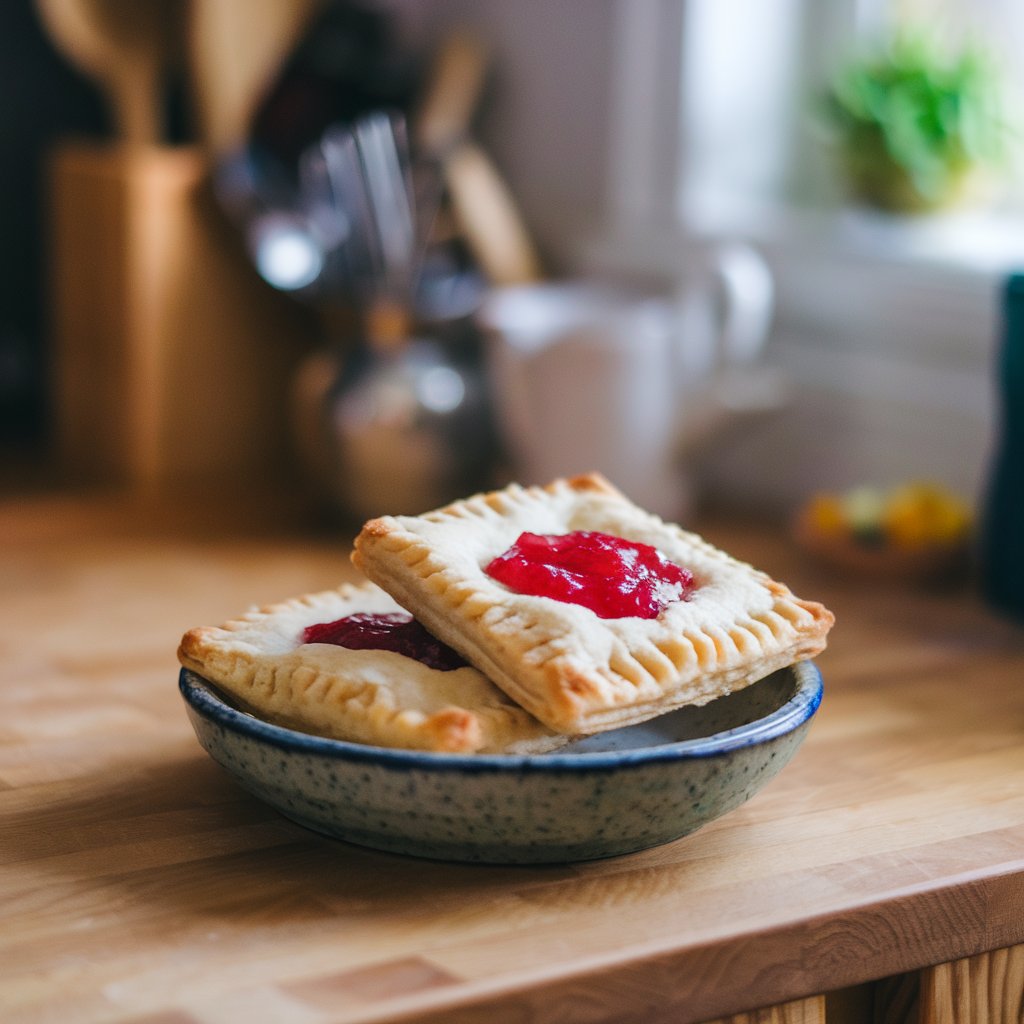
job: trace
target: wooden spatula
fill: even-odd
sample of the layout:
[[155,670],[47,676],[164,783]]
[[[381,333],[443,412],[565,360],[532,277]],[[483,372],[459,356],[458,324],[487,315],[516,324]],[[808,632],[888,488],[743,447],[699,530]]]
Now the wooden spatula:
[[541,265],[531,238],[511,193],[492,161],[480,146],[465,140],[453,150],[444,161],[445,178],[453,214],[470,250],[487,279],[497,287],[529,283],[542,279]]
[[187,33],[189,65],[200,136],[207,148],[216,154],[229,152],[244,143],[256,105],[317,11],[323,6],[323,0],[191,0]]
[[485,78],[488,58],[486,47],[478,38],[463,30],[455,30],[441,45],[434,60],[425,90],[413,117],[414,138],[418,149],[425,154],[440,159],[467,136],[478,105]]
[[130,143],[151,144],[163,141],[161,81],[169,62],[179,54],[181,3],[167,0],[35,0],[41,20],[55,44],[73,63],[101,86],[110,101],[119,139]]
[[497,286],[532,282],[540,277],[540,265],[532,241],[510,191],[489,156],[470,137],[472,121],[484,85],[488,55],[486,45],[465,30],[456,30],[440,46],[422,99],[414,117],[414,135],[419,151],[440,162],[453,216],[471,252],[488,280]]

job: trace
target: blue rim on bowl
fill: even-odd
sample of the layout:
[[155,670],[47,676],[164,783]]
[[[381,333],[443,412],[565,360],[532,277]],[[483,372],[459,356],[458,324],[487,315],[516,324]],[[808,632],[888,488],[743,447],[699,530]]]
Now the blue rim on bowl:
[[303,733],[262,720],[227,703],[219,694],[215,685],[183,667],[179,676],[179,689],[186,703],[199,714],[223,727],[285,750],[360,761],[372,761],[400,767],[433,768],[456,767],[460,770],[585,770],[680,759],[711,757],[779,737],[797,728],[813,716],[822,700],[823,686],[820,672],[814,662],[808,661],[790,666],[797,677],[797,687],[792,697],[769,715],[754,722],[699,738],[622,751],[564,752],[530,755],[476,754],[451,754],[378,747]]
[[[314,831],[374,849],[435,859],[495,863],[562,863],[621,855],[665,843],[693,832],[748,800],[791,759],[804,737],[822,697],[822,679],[814,663],[804,662],[782,669],[767,678],[700,708],[680,709],[641,725],[589,738],[557,752],[539,755],[447,754],[377,747],[305,734],[261,720],[226,703],[213,684],[183,669],[178,684],[199,743],[240,785],[294,821]],[[595,740],[607,749],[588,749]]]

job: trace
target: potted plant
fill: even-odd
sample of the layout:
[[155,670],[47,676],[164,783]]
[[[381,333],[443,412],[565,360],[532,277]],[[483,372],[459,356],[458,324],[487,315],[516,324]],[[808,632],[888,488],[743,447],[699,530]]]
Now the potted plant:
[[826,94],[826,115],[836,141],[841,165],[853,197],[863,203],[895,213],[927,213],[959,205],[982,194],[987,175],[1004,158],[1006,127],[1001,110],[1002,86],[994,61],[981,49],[970,45],[952,54],[924,34],[901,32],[885,46],[855,58],[835,76]]

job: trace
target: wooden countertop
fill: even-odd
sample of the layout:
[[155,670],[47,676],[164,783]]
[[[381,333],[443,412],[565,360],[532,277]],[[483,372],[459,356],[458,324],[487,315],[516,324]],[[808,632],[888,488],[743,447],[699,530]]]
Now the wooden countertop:
[[789,582],[800,595],[825,601],[838,615],[831,645],[820,660],[826,699],[795,761],[749,803],[694,835],[660,848],[608,861],[541,868],[458,866],[376,853],[315,836],[281,818],[238,788],[198,747],[176,690],[175,644],[187,627],[220,621],[253,604],[329,586],[351,575],[344,536],[275,529],[242,515],[233,527],[214,516],[118,501],[52,498],[0,505],[0,1019],[9,1022],[136,1022],[140,1024],[321,1024],[357,1021],[505,1022],[700,1021],[1024,942],[1024,630],[999,622],[965,593],[927,593],[838,580],[802,562],[783,540],[763,530],[711,522],[701,528],[709,539]]

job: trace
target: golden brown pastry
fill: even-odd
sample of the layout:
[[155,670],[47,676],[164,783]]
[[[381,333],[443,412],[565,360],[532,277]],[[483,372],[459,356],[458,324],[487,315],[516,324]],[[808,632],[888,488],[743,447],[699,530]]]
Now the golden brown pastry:
[[[682,705],[700,704],[748,685],[779,668],[821,652],[834,616],[820,604],[796,598],[785,585],[721,552],[697,536],[640,509],[597,474],[526,488],[517,485],[466,499],[418,517],[382,517],[367,522],[355,541],[354,563],[447,644],[454,648],[512,698],[553,730],[584,735],[639,722]],[[635,614],[598,614],[589,607],[537,593],[523,593],[487,572],[496,558],[516,561],[508,552],[524,533],[541,537],[532,543],[557,548],[567,535],[596,535],[624,540],[625,559],[652,558],[692,578],[667,584],[667,600],[649,619]],[[558,582],[575,586],[574,568],[543,568]],[[666,590],[656,578],[651,593]]]
[[177,653],[181,664],[218,686],[245,709],[266,720],[309,733],[380,746],[451,752],[537,753],[557,748],[572,738],[550,731],[511,700],[475,669],[466,665],[445,671],[391,650],[351,649],[331,643],[304,641],[307,629],[329,625],[353,615],[407,617],[391,597],[370,583],[304,596],[251,611],[219,627],[199,627],[185,633]]

